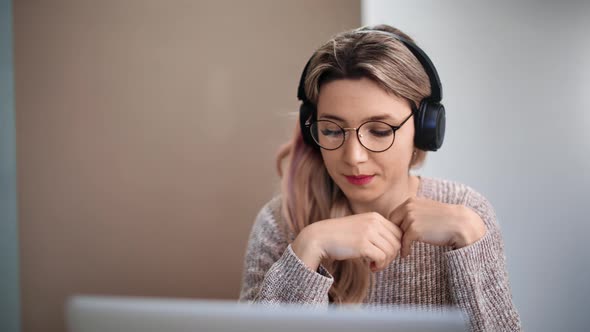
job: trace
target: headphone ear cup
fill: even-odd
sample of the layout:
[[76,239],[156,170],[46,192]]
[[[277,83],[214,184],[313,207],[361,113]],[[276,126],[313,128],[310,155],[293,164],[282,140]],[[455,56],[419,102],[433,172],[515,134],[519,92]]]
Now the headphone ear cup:
[[319,148],[313,139],[311,133],[309,129],[306,125],[307,121],[315,114],[315,107],[311,104],[307,102],[303,102],[300,107],[299,118],[301,136],[302,136],[304,143],[311,147],[319,149]]
[[414,142],[416,147],[425,151],[436,151],[441,147],[444,140],[446,121],[444,106],[440,103],[423,100],[415,116],[415,137]]

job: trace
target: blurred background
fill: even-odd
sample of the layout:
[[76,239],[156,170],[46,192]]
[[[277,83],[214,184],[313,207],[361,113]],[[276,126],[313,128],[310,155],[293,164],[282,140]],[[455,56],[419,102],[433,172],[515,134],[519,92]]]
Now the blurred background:
[[150,0],[66,1],[0,0],[0,198],[0,331],[65,331],[63,304],[73,294],[109,294],[197,298],[238,299],[243,258],[250,227],[259,209],[279,190],[274,158],[278,147],[293,134],[298,106],[295,93],[302,68],[313,51],[333,34],[365,24],[387,23],[406,31],[432,57],[441,77],[447,114],[447,133],[443,149],[429,155],[419,174],[465,182],[488,197],[495,207],[504,235],[513,297],[527,331],[586,331],[590,325],[585,299],[590,298],[590,256],[584,245],[590,231],[586,190],[590,185],[590,102],[588,98],[590,69],[590,6],[586,1],[500,1],[477,3],[464,0],[440,1],[309,0],[303,1],[168,1]]

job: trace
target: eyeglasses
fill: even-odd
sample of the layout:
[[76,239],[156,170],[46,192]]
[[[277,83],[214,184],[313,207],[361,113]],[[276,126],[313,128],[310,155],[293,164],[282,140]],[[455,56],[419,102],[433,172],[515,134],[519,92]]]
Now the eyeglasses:
[[320,120],[305,124],[310,130],[313,140],[322,148],[328,150],[335,150],[341,147],[345,141],[347,131],[356,131],[357,137],[362,146],[368,150],[374,152],[382,152],[387,150],[393,145],[395,138],[395,132],[401,128],[413,114],[413,111],[399,126],[393,126],[381,121],[368,121],[363,123],[357,128],[343,128],[335,122],[328,120]]

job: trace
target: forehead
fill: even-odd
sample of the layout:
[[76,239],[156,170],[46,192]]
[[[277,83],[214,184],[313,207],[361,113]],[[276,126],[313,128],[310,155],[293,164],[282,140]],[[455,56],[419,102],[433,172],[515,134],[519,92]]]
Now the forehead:
[[385,116],[389,118],[393,121],[400,121],[408,115],[411,111],[408,101],[387,92],[376,83],[369,79],[365,78],[358,79],[342,79],[336,80],[323,84],[320,90],[317,107],[318,113],[318,118],[329,116],[337,117],[344,120],[349,123],[355,123],[372,117]]

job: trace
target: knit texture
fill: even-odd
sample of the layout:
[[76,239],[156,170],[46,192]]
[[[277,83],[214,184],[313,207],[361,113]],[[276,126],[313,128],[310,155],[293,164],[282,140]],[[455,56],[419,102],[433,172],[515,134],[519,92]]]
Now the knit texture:
[[[483,220],[487,228],[486,234],[478,241],[468,246],[454,250],[450,247],[442,247],[414,241],[411,255],[403,259],[397,257],[385,270],[375,273],[375,278],[364,301],[367,307],[377,307],[398,305],[438,311],[443,306],[457,306],[467,314],[472,331],[521,331],[520,317],[513,304],[505,261],[503,241],[493,208],[486,198],[468,186],[451,181],[422,177],[416,196],[451,204],[465,205],[475,211]],[[240,300],[275,305],[283,303],[296,303],[322,307],[329,305],[328,292],[335,279],[321,265],[317,272],[310,269],[293,253],[290,245],[294,236],[288,232],[280,217],[280,198],[276,197],[261,209],[252,228],[245,256],[245,262]]]

